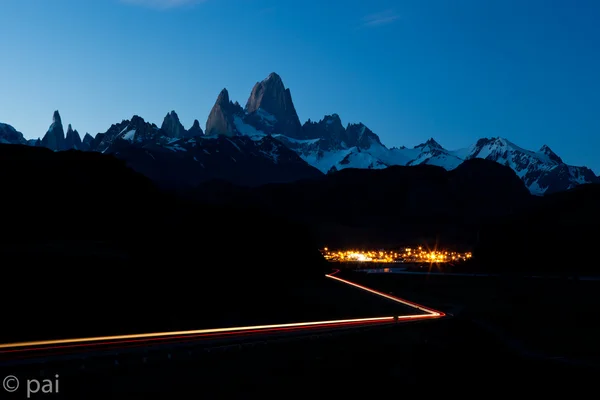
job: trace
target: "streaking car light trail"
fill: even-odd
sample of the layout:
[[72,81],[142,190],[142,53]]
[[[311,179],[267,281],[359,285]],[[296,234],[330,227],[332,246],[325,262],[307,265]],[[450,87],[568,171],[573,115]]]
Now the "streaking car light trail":
[[[331,326],[333,327],[349,323],[388,322],[395,317],[378,317],[376,318],[368,318],[325,321],[281,324],[223,328],[181,331],[163,332],[139,334],[94,337],[24,342],[7,344],[1,344],[0,349],[58,345],[65,344],[92,344],[96,342],[116,342],[128,340],[179,337],[210,336],[218,336],[219,334],[236,333],[261,332],[284,328],[326,327]],[[410,316],[403,316],[403,318],[408,318],[421,317],[412,315]]]
[[332,273],[326,275],[327,277],[344,283],[391,300],[405,305],[419,310],[425,312],[432,317],[441,317],[445,316],[445,313],[425,307],[416,303],[406,300],[390,295],[384,293],[350,281],[334,276],[336,274],[340,272],[339,268]]
[[[260,334],[271,334],[278,333],[293,332],[304,329],[305,330],[312,329],[312,330],[337,328],[352,327],[356,325],[363,326],[373,325],[385,323],[394,323],[394,317],[384,317],[382,318],[377,318],[372,321],[357,321],[335,324],[316,325],[304,327],[292,327],[265,329],[223,333],[181,335],[164,337],[96,342],[93,344],[94,348],[99,347],[103,350],[120,349],[124,348],[123,344],[128,348],[146,346],[152,342],[157,344],[161,344],[165,342],[169,344],[184,343],[194,339],[206,339],[234,337],[234,338],[245,337]],[[76,343],[76,344],[48,346],[31,348],[29,347],[9,349],[0,351],[0,355],[10,353],[29,353],[34,349],[36,352],[45,350],[70,349],[76,350],[82,347],[90,347],[89,343]]]
[[196,339],[203,339],[245,336],[255,334],[267,334],[315,329],[327,329],[374,324],[393,323],[399,321],[419,320],[444,317],[444,313],[420,305],[397,297],[386,294],[335,276],[339,270],[327,275],[327,277],[385,298],[419,310],[425,313],[416,315],[403,315],[384,317],[348,319],[280,324],[250,326],[179,331],[107,336],[65,339],[20,342],[16,343],[0,344],[0,354],[10,353],[35,352],[46,350],[73,349],[114,345],[129,347],[134,347],[146,345],[152,342],[167,342],[172,343],[176,338],[180,342]]

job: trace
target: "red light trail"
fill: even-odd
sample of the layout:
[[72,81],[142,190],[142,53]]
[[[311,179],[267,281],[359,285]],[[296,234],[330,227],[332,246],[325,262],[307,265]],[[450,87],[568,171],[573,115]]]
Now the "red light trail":
[[403,299],[383,293],[356,283],[335,276],[339,270],[325,276],[326,277],[416,309],[425,313],[414,315],[400,315],[385,317],[335,320],[281,324],[248,326],[223,328],[136,334],[79,338],[20,342],[14,343],[0,344],[0,356],[5,355],[35,354],[54,353],[59,350],[61,354],[70,354],[95,350],[109,350],[148,346],[154,344],[167,344],[184,343],[199,340],[242,338],[258,335],[265,335],[316,330],[329,330],[350,327],[361,327],[379,324],[391,324],[403,321],[419,320],[437,318],[445,316],[443,312],[431,309]]

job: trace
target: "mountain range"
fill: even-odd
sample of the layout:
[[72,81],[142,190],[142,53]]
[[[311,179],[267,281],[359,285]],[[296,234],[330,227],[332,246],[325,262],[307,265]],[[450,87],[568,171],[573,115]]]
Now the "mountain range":
[[504,138],[483,138],[467,148],[448,151],[432,138],[414,148],[385,146],[377,135],[362,123],[343,125],[339,114],[326,115],[318,122],[309,120],[302,124],[295,109],[290,91],[277,73],[271,73],[267,78],[255,84],[244,107],[230,100],[227,89],[221,91],[209,115],[203,132],[197,119],[188,130],[182,125],[176,112],[172,111],[166,115],[160,127],[137,116],[112,125],[107,131],[93,136],[87,133],[83,137],[69,124],[65,133],[59,111],[54,112],[52,123],[44,136],[36,140],[26,140],[23,135],[10,125],[0,123],[0,143],[47,147],[56,151],[72,150],[91,151],[111,154],[126,161],[130,167],[165,186],[176,187],[190,187],[212,180],[224,180],[238,185],[255,186],[271,183],[282,183],[314,178],[348,168],[363,169],[382,169],[392,166],[434,165],[452,171],[465,161],[479,158],[493,161],[511,168],[533,195],[541,195],[567,190],[584,183],[600,183],[600,178],[589,168],[568,165],[546,145],[536,151],[527,150]]

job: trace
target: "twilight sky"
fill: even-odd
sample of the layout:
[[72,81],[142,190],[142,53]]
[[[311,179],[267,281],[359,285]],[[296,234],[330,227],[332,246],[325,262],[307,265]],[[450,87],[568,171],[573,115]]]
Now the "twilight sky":
[[113,124],[136,114],[159,125],[168,111],[176,110],[187,129],[196,118],[203,126],[220,90],[226,86],[232,99],[245,104],[254,83],[277,71],[292,94],[300,119],[320,120],[325,114],[339,113],[343,123],[363,121],[389,146],[414,146],[432,137],[449,150],[465,147],[482,137],[501,136],[534,151],[546,143],[568,163],[588,166],[600,174],[600,23],[600,0],[362,0],[1,0],[0,23],[0,122],[10,123],[28,138],[42,137],[50,124],[53,111],[59,109],[65,125],[69,123],[82,134],[104,132]]

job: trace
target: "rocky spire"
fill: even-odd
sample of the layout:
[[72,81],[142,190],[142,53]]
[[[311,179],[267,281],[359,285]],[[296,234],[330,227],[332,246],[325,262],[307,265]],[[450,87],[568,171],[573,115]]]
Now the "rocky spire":
[[378,136],[362,123],[356,124],[348,124],[346,129],[346,133],[345,142],[351,147],[355,146],[361,149],[369,149],[373,144],[377,144],[382,145],[382,144]]
[[193,124],[191,128],[187,131],[186,136],[189,137],[201,136],[205,134],[204,133],[201,128],[198,120],[196,119]]
[[426,141],[426,142],[419,145],[415,146],[415,148],[422,148],[427,146],[431,149],[442,149],[442,147],[435,139],[431,138]]
[[162,124],[161,128],[165,133],[168,137],[175,138],[180,138],[184,137],[186,133],[185,129],[181,123],[177,114],[175,111],[170,111],[165,117]]
[[65,140],[65,149],[74,149],[81,150],[82,146],[82,143],[81,138],[79,134],[76,130],[73,130],[71,124],[69,124],[68,127]]
[[230,101],[228,90],[225,87],[218,95],[216,103],[220,105],[225,105],[229,103]]
[[66,149],[66,144],[64,130],[61,118],[58,110],[53,113],[53,121],[49,128],[47,132],[42,139],[42,146],[46,147],[52,150],[61,151]]
[[235,136],[236,131],[233,119],[234,115],[233,110],[233,105],[230,101],[227,89],[223,89],[220,93],[208,117],[206,125],[206,135],[218,135]]
[[82,141],[82,149],[83,151],[87,151],[91,150],[92,144],[94,141],[94,137],[88,133],[86,133],[83,138]]
[[59,124],[62,128],[62,121],[58,110],[55,110],[53,114],[53,125],[55,124]]
[[286,89],[280,76],[275,73],[271,73],[267,78],[260,82],[256,83],[247,102],[245,109],[250,114],[259,112],[259,109],[271,115],[275,118],[273,125],[273,129],[274,133],[280,133],[293,138],[301,138],[302,134],[301,124],[293,103],[290,90]]

